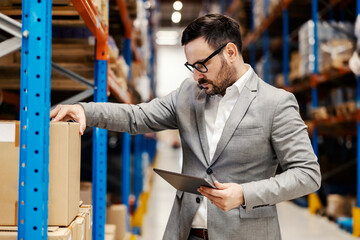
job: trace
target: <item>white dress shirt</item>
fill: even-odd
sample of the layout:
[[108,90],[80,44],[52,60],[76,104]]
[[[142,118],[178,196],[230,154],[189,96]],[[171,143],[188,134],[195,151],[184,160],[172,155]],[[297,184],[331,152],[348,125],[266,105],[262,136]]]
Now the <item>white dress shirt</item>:
[[[205,106],[205,116],[206,130],[209,147],[210,159],[212,159],[216,150],[216,148],[221,136],[226,122],[246,82],[253,71],[250,65],[245,64],[247,69],[246,73],[237,80],[233,85],[228,87],[224,96],[219,94],[215,95],[208,96]],[[194,217],[192,224],[192,228],[202,228],[207,229],[207,198],[204,197],[202,202],[201,202],[197,212]]]

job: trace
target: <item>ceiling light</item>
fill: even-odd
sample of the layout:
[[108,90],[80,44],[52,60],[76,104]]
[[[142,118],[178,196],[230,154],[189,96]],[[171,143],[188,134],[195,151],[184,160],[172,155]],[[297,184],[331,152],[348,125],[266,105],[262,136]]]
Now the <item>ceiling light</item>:
[[173,5],[173,7],[176,11],[180,11],[182,9],[183,5],[181,1],[175,1]]
[[173,23],[179,23],[181,19],[181,13],[179,12],[173,12],[171,19]]

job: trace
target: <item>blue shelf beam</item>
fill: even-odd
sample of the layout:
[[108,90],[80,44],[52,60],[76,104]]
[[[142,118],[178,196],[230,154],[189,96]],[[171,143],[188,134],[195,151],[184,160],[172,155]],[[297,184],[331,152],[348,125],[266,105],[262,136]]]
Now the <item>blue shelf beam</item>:
[[[357,81],[356,98],[357,118],[357,171],[357,198],[356,205],[352,210],[352,221],[353,219],[352,226],[352,233],[355,237],[359,237],[360,235],[360,76],[356,76]],[[360,0],[356,0],[356,5],[357,17],[359,17],[360,11]]]
[[142,167],[143,161],[143,157],[144,149],[145,139],[143,135],[135,135],[134,138],[134,188],[134,192],[135,198],[134,209],[138,208],[137,207],[139,198],[141,193],[143,189],[143,171]]
[[[256,46],[254,42],[251,42],[249,47],[250,49],[250,63],[251,67],[255,70],[256,68]],[[255,30],[255,16],[254,12],[255,6],[255,0],[251,0],[251,24],[250,22],[251,27],[251,31],[254,32]]]
[[[317,28],[318,16],[317,18],[318,10],[318,4],[317,0],[312,0],[312,18],[314,25],[314,34],[313,32],[314,40],[313,50],[314,58],[314,66],[313,73],[311,78],[312,94],[312,107],[315,111],[318,107],[318,99],[317,86],[318,66],[318,45]],[[312,133],[312,142],[314,151],[317,156],[318,156],[318,133],[315,124],[315,126]]]
[[[106,208],[107,178],[107,130],[94,127],[93,130],[93,160],[92,164],[93,168],[92,183],[93,183],[92,190],[93,194],[92,198],[93,204],[93,229],[92,236],[94,240],[105,240]],[[94,80],[95,84],[94,89],[94,102],[107,102],[108,100],[107,96],[108,68],[108,22],[102,22],[100,28],[98,24],[92,31],[96,39],[96,44]],[[94,17],[92,13],[94,11],[89,11],[89,16]],[[88,26],[91,30],[91,21],[89,21]],[[108,1],[106,5],[109,5]]]
[[[360,113],[360,76],[357,76],[357,85],[356,98],[357,118],[357,200],[356,205],[359,209],[360,207]],[[357,12],[357,16],[359,16],[360,12],[360,0],[357,0],[357,6],[356,8]]]
[[263,76],[264,80],[266,83],[270,83],[270,52],[269,47],[270,49],[269,37],[269,33],[266,29],[263,34],[263,49],[264,55],[263,70],[264,74]]
[[[131,184],[131,176],[130,172],[131,168],[131,137],[129,133],[123,133],[122,159],[122,194],[123,204],[125,204],[128,208],[128,210],[130,210],[129,205],[129,200]],[[124,57],[126,62],[130,69],[128,75],[128,79],[130,82],[131,78],[131,64],[132,60],[131,47],[131,40],[132,39],[128,38],[124,40]]]
[[[94,127],[93,130],[93,174],[92,179],[93,187],[92,185],[93,194],[92,198],[94,211],[93,216],[93,239],[99,240],[103,240],[105,236],[106,207],[107,166],[107,130]],[[106,60],[95,60],[95,86],[97,86],[94,90],[94,102],[107,102],[107,67],[108,65]]]
[[285,9],[283,9],[283,70],[284,82],[284,86],[287,87],[289,86],[289,20],[288,11],[285,7]]
[[22,8],[22,30],[21,68],[20,125],[20,160],[19,164],[18,227],[18,239],[47,239],[48,200],[49,164],[49,123],[50,101],[51,55],[51,39],[52,33],[51,29],[52,17],[51,12],[52,4],[52,0],[44,0],[42,1],[23,1]]
[[[264,54],[263,71],[264,75],[263,76],[265,82],[270,83],[270,46],[269,31],[267,30],[266,29],[263,33],[263,50]],[[264,9],[265,17],[266,19],[269,15],[269,0],[264,0]]]

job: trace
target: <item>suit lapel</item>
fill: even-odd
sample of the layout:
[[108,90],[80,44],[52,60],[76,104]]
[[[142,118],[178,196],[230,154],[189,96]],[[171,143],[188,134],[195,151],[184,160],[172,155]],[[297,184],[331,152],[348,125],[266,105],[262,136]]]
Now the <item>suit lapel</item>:
[[257,77],[255,73],[252,73],[242,91],[225,125],[221,136],[216,149],[213,159],[211,161],[211,165],[217,160],[224,149],[228,143],[237,127],[243,118],[252,101],[253,101],[256,96],[257,92]]
[[204,90],[200,91],[196,99],[195,100],[196,123],[199,137],[203,152],[205,157],[205,161],[201,160],[205,166],[208,166],[210,161],[209,149],[206,131],[206,128],[204,115],[206,99],[206,94]]

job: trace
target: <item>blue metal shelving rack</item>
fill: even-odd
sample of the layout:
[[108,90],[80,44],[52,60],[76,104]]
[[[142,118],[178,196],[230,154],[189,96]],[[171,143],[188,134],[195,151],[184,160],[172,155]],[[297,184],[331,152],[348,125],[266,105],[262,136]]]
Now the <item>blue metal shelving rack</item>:
[[19,168],[18,235],[18,240],[29,239],[47,239],[48,199],[48,190],[49,174],[48,170],[49,158],[49,122],[50,100],[51,58],[51,24],[52,18],[51,16],[52,0],[39,0],[37,1],[23,1],[22,10],[22,30],[21,69],[21,92],[20,129],[20,163]]
[[[93,127],[93,162],[92,189],[93,214],[93,239],[100,240],[105,238],[106,207],[107,165],[107,130],[95,127]],[[107,60],[98,60],[98,58],[95,62],[95,81],[94,96],[94,102],[107,102]]]
[[[250,64],[253,69],[256,70],[256,47],[255,43],[251,42],[249,47],[250,49]],[[254,32],[255,30],[255,16],[254,12],[255,6],[255,0],[251,0],[251,24],[250,22],[251,31]]]
[[[262,36],[263,44],[263,48],[264,56],[263,61],[264,59],[263,68],[263,80],[267,83],[271,83],[269,82],[270,76],[270,44],[269,31],[266,29],[263,33],[263,38]],[[269,15],[269,0],[264,0],[264,9],[265,17],[266,19]]]
[[283,21],[283,34],[282,39],[283,37],[283,62],[282,60],[283,68],[284,86],[287,87],[289,87],[289,18],[288,13],[287,6],[284,6],[282,13]]
[[[123,133],[122,159],[122,194],[123,204],[125,204],[129,211],[129,200],[131,184],[131,171],[130,173],[131,165],[131,135],[128,133]],[[129,82],[131,79],[131,63],[132,59],[131,48],[131,40],[130,38],[126,38],[124,44],[124,57],[127,64],[130,68],[128,75]]]
[[[317,33],[318,11],[318,4],[317,0],[312,0],[312,18],[314,25],[314,34],[313,32],[314,40],[313,50],[314,60],[314,66],[313,73],[311,77],[312,95],[312,107],[313,111],[317,109],[318,107],[318,100],[317,87],[318,65],[318,40]],[[315,125],[312,134],[312,142],[314,151],[317,156],[318,156],[318,133]]]
[[[357,198],[356,205],[353,210],[352,212],[353,222],[353,235],[359,237],[360,235],[360,76],[357,76],[357,86],[356,97],[357,119]],[[356,3],[357,4],[356,11],[358,17],[359,17],[360,11],[360,0],[357,0]]]
[[[37,1],[23,1],[22,8],[21,90],[20,131],[20,164],[19,169],[18,234],[18,240],[31,239],[47,239],[48,199],[48,189],[49,175],[48,171],[49,157],[49,128],[51,61],[51,35],[52,19],[51,14],[52,0],[39,0]],[[106,206],[106,184],[107,130],[94,128],[93,167],[93,190],[94,216],[93,239],[104,239],[105,214]],[[99,23],[94,6],[89,2],[73,1],[75,7],[85,11],[80,11],[84,20],[98,41],[95,66],[95,73],[94,102],[107,102],[107,22],[105,28]]]

